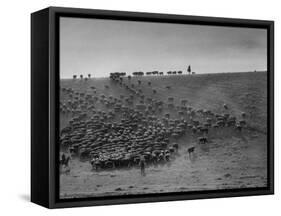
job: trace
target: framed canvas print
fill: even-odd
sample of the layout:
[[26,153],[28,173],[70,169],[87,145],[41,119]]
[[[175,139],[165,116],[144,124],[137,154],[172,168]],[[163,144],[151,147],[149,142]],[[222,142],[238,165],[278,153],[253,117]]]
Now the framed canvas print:
[[273,155],[273,125],[274,25],[273,21],[220,18],[144,13],[50,7],[31,14],[31,71],[32,95],[31,192],[31,201],[49,208],[179,200],[273,194]]

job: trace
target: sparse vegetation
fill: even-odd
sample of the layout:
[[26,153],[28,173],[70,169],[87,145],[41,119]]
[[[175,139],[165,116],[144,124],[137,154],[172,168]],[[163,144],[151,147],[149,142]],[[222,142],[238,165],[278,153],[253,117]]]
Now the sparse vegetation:
[[[266,178],[266,156],[265,158],[267,133],[267,92],[266,73],[236,73],[188,76],[184,75],[160,76],[153,74],[148,76],[138,75],[122,79],[119,74],[111,74],[111,78],[91,79],[86,82],[75,82],[67,80],[61,80],[61,116],[60,121],[61,131],[68,132],[70,122],[84,122],[91,125],[90,119],[87,115],[92,116],[94,124],[103,126],[103,130],[112,125],[116,126],[118,138],[136,132],[128,127],[125,133],[122,127],[129,124],[131,128],[137,128],[143,124],[139,131],[139,135],[160,133],[163,128],[168,128],[167,132],[171,133],[168,137],[170,143],[167,149],[162,147],[165,164],[157,167],[157,174],[153,166],[142,180],[143,187],[149,188],[148,192],[171,191],[177,190],[174,186],[180,186],[182,190],[189,191],[196,190],[206,184],[211,185],[210,189],[235,187],[242,184],[254,186],[263,186]],[[61,173],[61,194],[66,197],[84,193],[93,196],[104,196],[104,187],[117,194],[144,193],[137,187],[132,187],[135,183],[138,169],[129,169],[125,171],[115,171],[113,176],[95,173],[95,178],[87,178],[92,175],[91,163],[76,159],[70,162],[71,172],[67,175]],[[112,153],[125,151],[122,143],[115,142],[114,148],[108,147]],[[246,175],[241,176],[241,170],[246,168],[243,164],[248,164],[247,168],[250,178]],[[135,144],[126,145],[126,151],[137,149]],[[73,184],[74,175],[78,175],[82,183]],[[131,116],[137,123],[127,121],[125,117],[130,114],[134,114]],[[180,185],[178,179],[179,174],[186,180]],[[149,147],[154,146],[154,141],[146,147],[145,152],[150,151]],[[81,150],[80,157],[87,155],[87,151]],[[112,162],[105,165],[112,170]],[[94,142],[90,141],[93,148],[98,148]],[[151,182],[157,182],[157,187],[151,186]],[[173,165],[173,169],[169,169],[168,163]],[[204,177],[199,179],[194,177],[199,175]],[[235,149],[230,154],[228,149]],[[255,152],[254,156],[248,152]],[[147,129],[151,126],[151,132]],[[139,111],[135,113],[134,108]],[[116,130],[112,128],[108,131]],[[252,136],[256,136],[253,141]],[[84,145],[89,145],[86,141]],[[229,166],[234,168],[229,170]],[[178,151],[179,155],[174,152]],[[162,156],[158,157],[162,160]]]

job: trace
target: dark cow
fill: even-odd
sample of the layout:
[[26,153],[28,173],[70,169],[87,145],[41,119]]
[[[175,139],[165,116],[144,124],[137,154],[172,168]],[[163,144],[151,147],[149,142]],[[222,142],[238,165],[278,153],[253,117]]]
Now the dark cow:
[[189,148],[188,147],[187,151],[189,155],[192,153],[194,153],[195,147],[194,146]]
[[204,144],[208,142],[208,141],[207,137],[200,137],[199,136],[198,141],[200,144]]

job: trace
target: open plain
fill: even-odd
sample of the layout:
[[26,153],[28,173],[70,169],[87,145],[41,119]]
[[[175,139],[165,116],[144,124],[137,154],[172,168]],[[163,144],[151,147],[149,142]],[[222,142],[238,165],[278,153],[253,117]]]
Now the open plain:
[[[60,178],[60,198],[92,197],[117,195],[172,192],[261,187],[267,186],[267,72],[247,72],[243,73],[228,73],[188,75],[176,75],[134,76],[129,79],[125,75],[120,82],[109,78],[69,79],[62,79],[60,83],[61,91],[60,99],[62,107],[60,114],[60,127],[61,131],[69,127],[70,122],[78,116],[84,115],[78,120],[81,122],[89,120],[94,116],[100,122],[102,116],[103,123],[112,124],[118,124],[127,116],[128,112],[142,113],[141,120],[130,130],[134,132],[138,130],[146,132],[151,127],[154,131],[156,122],[162,130],[171,130],[165,138],[168,139],[168,147],[175,142],[178,146],[175,154],[172,150],[167,162],[146,163],[145,175],[141,175],[140,168],[137,163],[131,166],[125,166],[97,169],[90,163],[94,157],[99,157],[101,152],[105,153],[97,147],[91,149],[89,155],[80,157],[82,143],[78,148],[78,152],[74,153],[69,150],[72,146],[70,138],[66,144],[61,142],[61,154],[71,155],[68,168],[61,167]],[[221,116],[228,120],[231,116],[235,121],[234,125],[217,125],[218,120]],[[134,147],[135,143],[131,143],[120,149],[127,155]],[[151,144],[146,150],[136,151],[140,154],[153,154],[155,150]],[[177,127],[179,121],[183,125],[177,136],[173,136],[173,128]],[[60,136],[62,141],[73,132],[70,128]],[[211,124],[206,126],[207,132],[201,131],[201,127],[207,120]],[[92,146],[97,142],[94,138],[84,145]],[[134,111],[141,104],[145,106],[145,110]],[[115,109],[117,103],[121,103],[121,110]],[[162,104],[160,108],[153,105],[154,102]],[[106,131],[109,137],[107,143],[112,135],[110,130]],[[202,143],[199,139],[203,137],[208,141]],[[187,151],[194,147],[194,151],[189,153]],[[72,102],[77,99],[76,105]],[[91,131],[94,137],[95,130]],[[115,101],[109,104],[110,100]]]

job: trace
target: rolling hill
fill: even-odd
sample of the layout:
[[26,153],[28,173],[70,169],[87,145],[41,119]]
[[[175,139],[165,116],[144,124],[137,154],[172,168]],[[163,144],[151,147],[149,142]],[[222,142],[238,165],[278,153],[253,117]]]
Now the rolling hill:
[[[156,193],[178,191],[210,190],[217,189],[255,187],[261,187],[266,185],[267,167],[267,73],[262,72],[250,73],[232,73],[188,75],[154,76],[132,77],[131,81],[124,77],[124,82],[128,85],[134,84],[137,89],[141,89],[145,97],[155,98],[166,102],[168,97],[174,97],[175,104],[179,104],[182,99],[188,99],[188,105],[196,109],[208,109],[215,113],[226,113],[223,104],[227,104],[228,108],[227,112],[240,118],[242,111],[246,113],[247,128],[240,134],[226,128],[216,133],[211,133],[212,141],[207,145],[198,145],[189,134],[179,141],[181,147],[179,152],[180,154],[171,165],[147,168],[147,176],[141,178],[138,168],[98,172],[91,171],[91,165],[75,159],[71,161],[71,169],[69,174],[61,174],[60,181],[60,193],[63,198],[147,193]],[[121,94],[125,96],[130,96],[125,88],[113,82],[108,78],[93,78],[86,81],[82,80],[65,79],[61,80],[61,88],[73,88],[75,91],[93,93],[91,86],[95,86],[98,95],[102,94],[119,98]],[[67,124],[72,115],[66,114],[61,114],[60,122],[63,129]],[[194,156],[188,158],[185,152],[188,146],[197,146]],[[163,113],[170,112],[173,118],[178,118],[177,113],[166,109]],[[68,101],[66,95],[62,92],[60,101]],[[96,105],[98,109],[108,111],[102,105]],[[159,118],[164,114],[156,113]],[[147,83],[151,81],[151,87]],[[140,86],[138,80],[142,81]],[[170,85],[170,89],[165,88]]]

